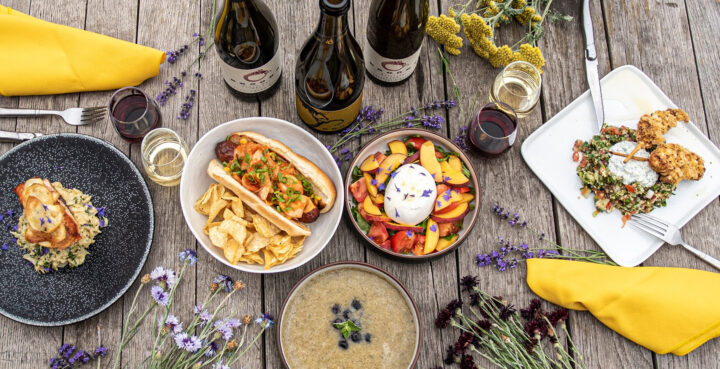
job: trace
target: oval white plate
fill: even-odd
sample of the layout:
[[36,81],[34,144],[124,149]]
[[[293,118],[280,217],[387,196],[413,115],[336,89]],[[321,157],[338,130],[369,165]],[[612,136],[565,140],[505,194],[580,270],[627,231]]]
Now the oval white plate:
[[[283,120],[263,117],[253,117],[235,120],[219,125],[204,135],[193,148],[188,158],[180,183],[180,201],[185,220],[192,233],[206,251],[225,264],[239,270],[252,273],[276,273],[294,269],[306,263],[322,251],[334,234],[340,222],[344,200],[343,182],[340,172],[331,155],[320,141],[302,128]],[[215,158],[215,146],[229,135],[241,131],[253,131],[282,142],[294,151],[312,161],[328,175],[335,185],[337,196],[334,204],[330,211],[320,215],[316,222],[310,224],[311,234],[304,242],[303,249],[298,255],[282,264],[276,265],[266,271],[263,265],[240,263],[232,265],[225,257],[221,248],[213,246],[202,230],[208,218],[196,212],[192,206],[214,181],[206,173],[208,163]]]

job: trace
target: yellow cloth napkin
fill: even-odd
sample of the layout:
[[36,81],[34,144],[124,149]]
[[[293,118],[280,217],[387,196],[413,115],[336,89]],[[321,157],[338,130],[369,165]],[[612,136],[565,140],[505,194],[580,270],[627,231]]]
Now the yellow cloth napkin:
[[685,355],[712,338],[720,336],[720,274],[691,269],[660,267],[642,267],[628,268],[573,261],[545,259],[528,259],[527,264],[527,284],[540,297],[555,304],[574,310],[587,310],[605,325],[627,338],[659,354],[672,353],[676,355]]
[[43,21],[7,7],[0,5],[0,94],[5,96],[26,95],[39,95],[114,89],[139,84],[145,80],[158,74],[159,66],[165,59],[165,53],[155,49],[87,31]]

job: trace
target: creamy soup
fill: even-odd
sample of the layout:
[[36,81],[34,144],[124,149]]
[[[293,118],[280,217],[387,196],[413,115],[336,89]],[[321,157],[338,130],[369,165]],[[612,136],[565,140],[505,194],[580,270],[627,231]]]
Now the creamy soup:
[[[417,341],[417,335],[413,314],[407,300],[395,286],[377,274],[354,267],[341,267],[320,272],[309,279],[295,291],[284,311],[280,328],[282,349],[290,369],[309,369],[336,368],[340,369],[365,368],[407,369],[411,363]],[[346,339],[343,335],[343,326],[349,335]]]

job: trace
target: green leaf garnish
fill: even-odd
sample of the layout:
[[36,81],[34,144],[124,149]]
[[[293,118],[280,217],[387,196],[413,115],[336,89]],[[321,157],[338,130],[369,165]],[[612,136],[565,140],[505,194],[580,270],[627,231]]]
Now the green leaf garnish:
[[352,332],[360,331],[361,327],[357,326],[355,323],[350,320],[346,320],[345,322],[339,323],[333,323],[333,326],[338,329],[340,329],[343,336],[346,340],[349,337]]
[[358,226],[361,230],[366,233],[370,231],[370,226],[367,222],[360,214],[356,206],[351,208],[351,213],[352,213]]

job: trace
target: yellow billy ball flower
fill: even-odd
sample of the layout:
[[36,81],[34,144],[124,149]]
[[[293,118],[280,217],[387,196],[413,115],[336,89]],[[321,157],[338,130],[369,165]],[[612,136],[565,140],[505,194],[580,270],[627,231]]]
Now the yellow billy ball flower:
[[502,66],[506,65],[510,63],[512,59],[513,53],[508,45],[504,45],[497,48],[496,52],[490,54],[489,60],[492,66],[496,68]]
[[514,0],[512,4],[512,8],[515,9],[521,9],[527,5],[527,4],[526,0]]
[[452,8],[451,6],[448,10],[448,15],[453,18],[455,18],[456,14],[456,13]]
[[461,53],[459,49],[447,46],[445,46],[445,51],[452,55],[458,55]]
[[533,7],[527,6],[525,8],[522,13],[516,15],[515,17],[518,21],[519,22],[524,25],[528,23],[534,15],[536,11]]

